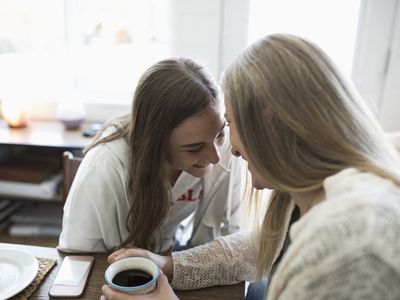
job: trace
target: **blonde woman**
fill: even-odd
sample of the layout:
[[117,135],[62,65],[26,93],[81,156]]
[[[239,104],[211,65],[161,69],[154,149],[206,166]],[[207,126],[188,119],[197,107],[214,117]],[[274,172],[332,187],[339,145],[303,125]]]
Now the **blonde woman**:
[[[227,106],[226,117],[229,127],[233,153],[247,160],[254,189],[270,188],[274,190],[257,239],[253,242],[250,234],[238,233],[187,251],[172,253],[172,257],[163,257],[138,249],[122,249],[109,257],[110,261],[133,255],[147,256],[158,262],[166,275],[160,277],[158,289],[146,298],[175,299],[166,277],[170,278],[172,287],[178,289],[190,289],[214,285],[231,284],[264,276],[270,280],[267,299],[400,299],[400,165],[399,157],[359,95],[343,77],[330,60],[316,45],[299,37],[277,34],[263,38],[244,51],[226,71],[222,82]],[[104,285],[103,292],[107,299],[139,299],[112,290]]]
[[[111,252],[122,246],[135,246],[151,250],[157,253],[166,253],[183,243],[187,247],[198,245],[211,241],[218,235],[231,233],[237,230],[239,225],[239,208],[241,200],[241,161],[231,154],[229,141],[225,139],[225,123],[217,87],[205,69],[190,59],[167,59],[154,64],[143,75],[138,83],[134,96],[131,113],[111,121],[89,147],[76,175],[64,207],[63,227],[57,248],[65,252]],[[187,233],[180,231],[184,219]]]

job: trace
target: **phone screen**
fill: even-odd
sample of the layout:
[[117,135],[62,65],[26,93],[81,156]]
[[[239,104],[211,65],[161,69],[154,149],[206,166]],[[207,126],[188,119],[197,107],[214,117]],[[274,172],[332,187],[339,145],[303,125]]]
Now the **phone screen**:
[[90,262],[86,261],[74,260],[67,256],[65,257],[61,267],[55,279],[54,284],[67,285],[71,285],[75,286],[79,284],[83,277],[90,267]]
[[79,296],[83,293],[86,282],[89,275],[94,258],[91,256],[66,256],[63,261],[54,281],[49,293],[50,296],[57,297],[69,296],[71,297],[75,296]]

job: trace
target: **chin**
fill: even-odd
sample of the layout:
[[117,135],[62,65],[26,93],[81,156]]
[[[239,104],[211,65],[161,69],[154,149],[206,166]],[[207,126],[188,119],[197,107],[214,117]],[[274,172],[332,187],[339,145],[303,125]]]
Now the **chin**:
[[253,184],[253,188],[257,190],[262,190],[265,188],[257,185],[255,185]]
[[214,165],[210,164],[206,167],[202,168],[197,168],[192,166],[191,168],[186,171],[186,172],[195,177],[204,177],[210,173],[213,168],[213,166]]
[[265,187],[257,182],[254,182],[253,180],[252,184],[253,188],[258,189],[256,190],[261,190],[265,188]]
[[268,189],[272,189],[271,185],[266,183],[262,183],[257,180],[253,180],[255,179],[253,177],[252,184],[253,188],[254,188],[258,190]]

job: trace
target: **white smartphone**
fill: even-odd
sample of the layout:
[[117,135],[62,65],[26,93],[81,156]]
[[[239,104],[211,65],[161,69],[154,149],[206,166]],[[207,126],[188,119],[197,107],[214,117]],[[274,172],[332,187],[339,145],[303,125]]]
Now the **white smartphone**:
[[52,297],[80,297],[83,293],[91,270],[94,262],[94,257],[90,256],[65,256],[63,261],[50,290],[48,294]]

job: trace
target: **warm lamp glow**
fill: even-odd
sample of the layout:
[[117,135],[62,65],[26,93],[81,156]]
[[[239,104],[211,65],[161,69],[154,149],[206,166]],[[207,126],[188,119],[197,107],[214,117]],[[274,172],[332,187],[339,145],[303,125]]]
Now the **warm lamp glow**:
[[2,114],[4,119],[7,123],[9,127],[14,128],[21,128],[26,126],[27,124],[27,117],[26,115],[25,108],[21,103],[15,102],[9,102],[3,101],[1,106],[2,110]]

